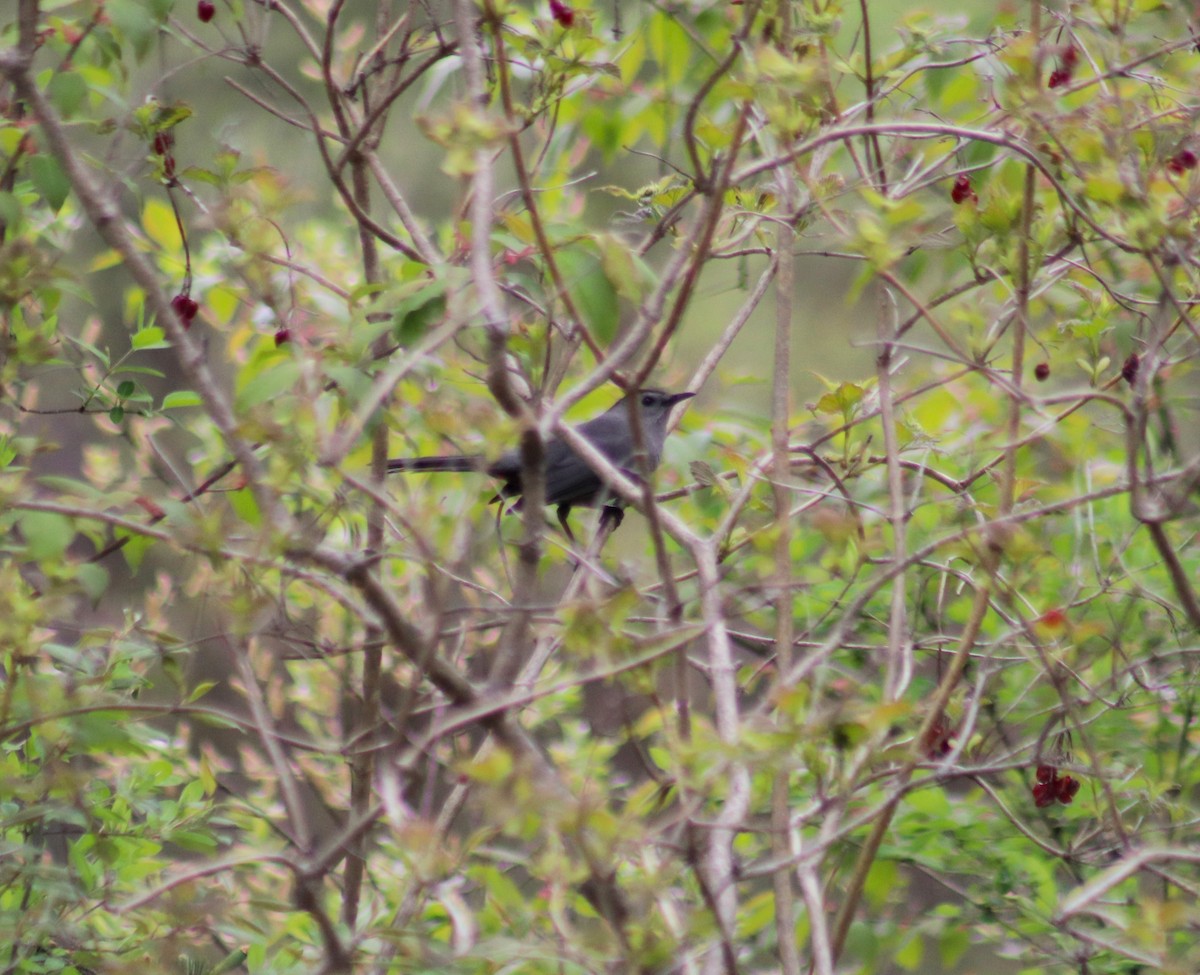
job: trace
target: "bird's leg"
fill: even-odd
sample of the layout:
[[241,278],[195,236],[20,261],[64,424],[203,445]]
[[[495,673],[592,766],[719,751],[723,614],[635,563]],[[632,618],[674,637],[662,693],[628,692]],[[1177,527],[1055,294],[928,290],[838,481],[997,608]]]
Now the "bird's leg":
[[556,510],[558,520],[565,533],[573,546],[578,545],[570,527],[568,519],[571,505],[567,504],[559,504]]
[[624,508],[616,504],[606,504],[602,507],[601,518],[601,526],[610,525],[610,531],[615,531],[622,524],[624,516]]

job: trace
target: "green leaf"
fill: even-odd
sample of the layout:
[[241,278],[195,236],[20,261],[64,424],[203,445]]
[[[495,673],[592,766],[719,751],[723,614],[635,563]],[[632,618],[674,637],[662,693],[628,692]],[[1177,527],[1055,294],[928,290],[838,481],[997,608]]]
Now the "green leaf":
[[561,251],[556,255],[568,291],[586,325],[601,343],[610,343],[615,336],[619,323],[619,308],[616,290],[606,274],[599,257],[590,247],[586,248],[577,247]]
[[238,516],[248,524],[256,526],[261,523],[261,514],[253,493],[248,487],[229,493],[228,498],[231,507]]
[[920,967],[923,956],[924,943],[921,935],[914,931],[894,955],[896,964],[906,971],[916,971]]
[[56,74],[47,87],[47,92],[53,103],[65,120],[73,117],[86,98],[89,88],[83,77],[74,70],[63,70]]
[[132,534],[125,530],[119,529],[114,532],[115,538],[119,540],[124,539],[125,543],[121,549],[122,556],[131,570],[135,573],[140,566],[146,552],[154,544],[154,540],[146,536],[138,534]]
[[[438,279],[420,283],[420,290],[402,300],[396,307],[393,313],[393,332],[398,342],[407,346],[412,344],[427,332],[429,328],[441,321],[445,317],[446,302],[445,298],[446,282]],[[415,283],[405,284],[405,289],[414,287]]]
[[167,394],[162,401],[161,409],[165,410],[199,406],[203,402],[199,394],[191,390],[179,390]]
[[205,681],[198,684],[188,695],[186,699],[186,703],[193,703],[198,700],[210,691],[218,683],[214,681]]
[[939,952],[943,968],[947,970],[953,970],[957,968],[959,961],[970,946],[970,934],[958,923],[943,930],[939,940]]
[[61,558],[77,533],[70,519],[63,515],[51,512],[29,511],[22,514],[18,521],[29,555],[36,560]]
[[84,591],[94,604],[107,592],[110,577],[108,572],[103,566],[87,563],[83,563],[76,568],[76,577]]
[[165,338],[165,332],[161,327],[149,326],[136,331],[131,338],[131,348],[138,351],[152,349],[168,348],[170,344]]
[[29,172],[35,187],[55,212],[60,210],[70,192],[69,180],[56,159],[50,155],[42,153],[32,157],[29,161]]
[[245,410],[256,405],[272,400],[294,388],[300,376],[301,364],[291,359],[265,369],[249,380],[246,386],[239,391],[236,401],[239,410]]

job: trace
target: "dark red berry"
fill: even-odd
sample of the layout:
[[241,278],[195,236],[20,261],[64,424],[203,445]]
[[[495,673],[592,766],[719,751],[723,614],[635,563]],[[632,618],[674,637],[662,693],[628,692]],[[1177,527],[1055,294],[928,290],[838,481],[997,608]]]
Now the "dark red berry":
[[185,329],[189,328],[199,309],[198,303],[187,294],[181,293],[174,296],[171,301],[171,306],[183,324]]
[[551,15],[556,22],[561,26],[565,28],[569,28],[573,26],[575,17],[575,11],[570,5],[559,0],[549,0],[549,6]]
[[290,340],[290,330],[287,328],[279,328],[274,334],[274,341],[277,348]]
[[1048,80],[1048,87],[1052,89],[1067,84],[1071,79],[1071,71],[1064,67],[1059,67],[1052,71]]
[[1051,371],[1049,364],[1045,362],[1040,362],[1035,366],[1034,373],[1035,377],[1039,382],[1044,381],[1049,378]]
[[1060,60],[1063,67],[1069,70],[1073,68],[1076,64],[1078,59],[1078,49],[1072,45],[1068,45],[1062,52]]
[[1049,628],[1056,629],[1064,627],[1067,623],[1067,617],[1062,609],[1055,608],[1047,611],[1040,616],[1037,621],[1043,626]]
[[216,9],[213,0],[198,0],[197,7],[197,14],[198,18],[201,22],[208,23],[213,19]]
[[1122,365],[1121,373],[1122,377],[1128,384],[1132,385],[1136,379],[1140,363],[1139,356],[1135,353],[1130,353]]
[[1198,158],[1195,152],[1189,149],[1182,149],[1167,162],[1167,168],[1177,175],[1196,168],[1198,163]]
[[1081,784],[1078,780],[1071,776],[1065,776],[1056,783],[1057,789],[1057,797],[1060,802],[1064,804],[1071,804],[1073,800],[1080,788]]
[[1043,808],[1052,804],[1055,800],[1057,796],[1057,783],[1049,782],[1051,783],[1040,783],[1034,786],[1032,792],[1035,801],[1035,805],[1039,808]]
[[1035,771],[1035,775],[1037,782],[1042,784],[1049,783],[1055,780],[1057,776],[1057,771],[1054,766],[1042,764],[1038,766]]
[[153,144],[153,149],[156,155],[167,155],[174,144],[174,138],[172,134],[166,131],[155,133]]
[[932,759],[949,754],[952,750],[955,733],[954,729],[945,719],[940,719],[931,727],[924,740],[926,754]]
[[961,204],[966,201],[978,202],[978,198],[972,186],[970,178],[967,174],[963,173],[957,176],[954,181],[951,192],[951,198],[954,204]]

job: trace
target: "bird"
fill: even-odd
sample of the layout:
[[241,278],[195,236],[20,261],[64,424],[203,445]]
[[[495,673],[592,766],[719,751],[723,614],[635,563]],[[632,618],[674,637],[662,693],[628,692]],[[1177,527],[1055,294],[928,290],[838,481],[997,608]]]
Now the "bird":
[[[690,391],[671,393],[656,389],[642,389],[628,394],[605,412],[577,426],[576,431],[626,475],[636,479],[638,475],[634,462],[636,448],[631,426],[630,407],[635,398],[638,405],[647,468],[652,471],[659,465],[667,433],[667,425],[673,406],[696,395]],[[598,474],[558,436],[547,439],[544,450],[545,504],[556,506],[558,520],[569,539],[575,541],[567,519],[572,507],[604,504],[606,509],[614,512],[618,525],[621,518],[620,504],[609,504],[608,488]],[[482,455],[454,455],[388,459],[387,472],[483,472],[503,482],[492,502],[522,495],[522,466],[519,449],[513,447],[489,464]]]

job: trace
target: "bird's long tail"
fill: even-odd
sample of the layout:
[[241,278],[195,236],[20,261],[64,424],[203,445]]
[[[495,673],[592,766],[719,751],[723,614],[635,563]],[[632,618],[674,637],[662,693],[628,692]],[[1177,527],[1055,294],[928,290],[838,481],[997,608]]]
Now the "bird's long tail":
[[387,466],[388,472],[466,472],[483,471],[485,464],[482,457],[477,455],[451,455],[447,456],[435,456],[389,459]]

